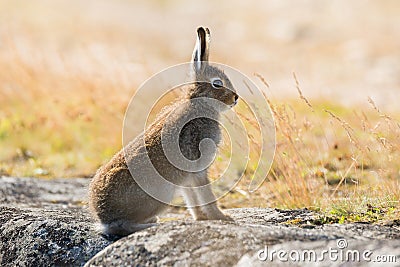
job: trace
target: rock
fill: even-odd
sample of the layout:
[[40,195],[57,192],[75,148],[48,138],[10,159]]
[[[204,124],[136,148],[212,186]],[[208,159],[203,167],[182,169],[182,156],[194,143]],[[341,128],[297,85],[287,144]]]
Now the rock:
[[[254,208],[233,209],[227,211],[236,222],[206,221],[194,222],[189,216],[178,213],[167,214],[163,216],[160,224],[120,239],[113,243],[96,232],[96,226],[89,214],[85,202],[88,179],[57,179],[51,180],[23,178],[4,178],[0,179],[0,266],[83,266],[119,266],[123,265],[138,266],[189,266],[275,266],[289,264],[276,258],[270,262],[271,255],[264,261],[260,261],[260,251],[294,251],[299,253],[310,250],[320,253],[325,249],[335,249],[342,252],[355,249],[360,252],[371,250],[373,257],[381,255],[394,256],[390,259],[400,262],[400,233],[399,224],[378,225],[357,223],[349,224],[332,224],[316,225],[319,215],[307,209],[289,210]],[[336,266],[347,264],[341,261],[332,261],[328,258],[321,262],[306,262],[307,265]],[[351,265],[369,265],[377,262],[351,262]],[[292,261],[291,263],[303,265],[304,261]],[[340,249],[339,245],[345,242],[347,246]],[[397,264],[385,262],[388,266]]]
[[76,208],[69,208],[67,209],[60,207],[26,208],[22,209],[0,206],[0,240],[0,266],[49,266],[54,265],[61,266],[72,265],[77,266],[82,265],[98,252],[111,243],[95,232],[94,223],[87,218],[83,213],[82,209]]
[[[378,249],[387,248],[383,252],[399,256],[400,240],[400,229],[364,224],[354,224],[342,225],[338,224],[318,226],[311,229],[293,226],[280,223],[297,218],[310,219],[316,215],[307,210],[284,211],[272,209],[263,209],[247,208],[241,209],[228,210],[229,214],[235,219],[235,223],[216,221],[204,221],[200,222],[186,221],[177,221],[165,223],[156,227],[152,227],[119,240],[106,248],[89,261],[85,266],[120,266],[125,264],[133,266],[152,266],[156,264],[170,266],[235,266],[251,266],[257,264],[262,265],[271,263],[260,261],[257,257],[257,252],[269,246],[273,249],[300,249],[304,243],[305,250],[313,248],[321,250],[330,246],[337,249],[337,240],[344,240],[349,243],[349,249]],[[328,258],[327,266],[331,263]],[[396,260],[400,262],[400,258]]]
[[[328,240],[308,242],[301,242],[297,241],[287,242],[265,247],[255,253],[249,253],[244,255],[235,266],[239,267],[252,266],[256,267],[267,266],[286,266],[290,264],[298,264],[308,266],[374,266],[381,264],[384,266],[397,266],[400,261],[400,241],[372,240],[366,242],[363,240],[357,240],[351,239],[348,241],[345,239],[340,239],[336,240]],[[280,251],[284,253],[279,256]]]
[[83,204],[89,179],[56,179],[52,180],[42,179],[1,177],[0,185],[0,266],[78,266],[82,265],[98,252],[111,243],[96,232],[96,227],[88,212]]
[[90,179],[80,178],[46,179],[28,178],[0,177],[0,203],[10,205],[15,204],[19,206],[41,206],[44,204],[61,204],[78,206],[85,202],[88,183]]

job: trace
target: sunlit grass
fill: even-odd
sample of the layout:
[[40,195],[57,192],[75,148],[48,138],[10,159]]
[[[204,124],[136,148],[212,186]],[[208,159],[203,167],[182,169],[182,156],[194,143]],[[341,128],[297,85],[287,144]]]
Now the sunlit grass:
[[[300,92],[300,98],[290,100],[269,100],[275,121],[277,134],[277,148],[273,165],[265,182],[255,194],[247,192],[247,185],[257,165],[251,161],[246,170],[244,179],[221,203],[226,207],[260,206],[265,207],[298,208],[305,207],[331,213],[361,214],[379,208],[379,218],[398,216],[399,190],[400,139],[399,114],[384,114],[371,99],[366,107],[348,108],[334,103],[309,101]],[[1,100],[0,127],[0,169],[2,175],[18,176],[59,177],[91,176],[99,166],[111,158],[113,154],[121,148],[121,135],[124,110],[133,91],[121,80],[103,77],[99,80],[96,76],[70,72],[60,73],[36,64],[28,63],[19,57],[18,52],[11,50],[0,58],[0,65],[8,65],[10,57],[14,60],[11,68],[3,68],[1,83],[4,89],[11,88]],[[211,173],[215,176],[224,168],[224,149],[230,149],[224,145],[221,156],[213,166]],[[250,159],[257,158],[258,143],[253,141]],[[255,141],[260,136],[254,128],[251,133]],[[238,108],[240,115],[245,119],[244,109]],[[353,219],[365,217],[358,215],[351,215]],[[248,127],[253,122],[247,121]],[[68,60],[61,64],[69,64]]]
[[[256,192],[252,194],[246,193],[246,181],[242,182],[233,194],[224,201],[225,205],[248,206],[291,208],[299,208],[306,207],[323,212],[334,218],[335,222],[364,221],[378,221],[388,219],[398,218],[399,214],[400,184],[400,146],[399,137],[400,133],[399,114],[386,114],[379,109],[371,99],[366,100],[367,105],[350,108],[328,102],[309,101],[303,96],[299,87],[299,100],[269,101],[274,115],[277,133],[277,144],[274,162],[271,170],[262,187]],[[254,170],[248,170],[248,180]]]

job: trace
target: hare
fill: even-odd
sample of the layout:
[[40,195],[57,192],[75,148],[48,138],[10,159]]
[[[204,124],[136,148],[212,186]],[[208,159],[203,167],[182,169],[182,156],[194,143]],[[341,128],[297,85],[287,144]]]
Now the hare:
[[[210,188],[205,186],[209,183],[207,167],[201,166],[213,159],[213,150],[204,146],[203,140],[213,141],[216,146],[220,142],[221,134],[218,122],[219,114],[237,104],[238,98],[229,79],[222,70],[208,64],[210,33],[208,28],[198,27],[197,32],[197,40],[191,62],[192,72],[196,82],[188,85],[182,100],[165,108],[148,128],[114,156],[110,161],[99,169],[92,180],[89,187],[89,205],[92,212],[102,225],[104,234],[124,236],[129,234],[154,225],[156,221],[156,216],[168,207],[167,203],[158,200],[146,193],[133,177],[138,177],[149,183],[147,187],[159,189],[167,200],[172,200],[175,193],[173,189],[158,188],[154,176],[147,165],[143,165],[145,153],[150,160],[152,167],[166,180],[176,185],[180,185],[185,187],[182,193],[187,207],[195,220],[233,220],[218,208],[214,195]],[[165,148],[172,141],[171,137],[177,139],[181,153],[189,162],[198,164],[199,168],[192,170],[185,169],[172,163]],[[192,190],[191,187],[200,187],[202,190]]]

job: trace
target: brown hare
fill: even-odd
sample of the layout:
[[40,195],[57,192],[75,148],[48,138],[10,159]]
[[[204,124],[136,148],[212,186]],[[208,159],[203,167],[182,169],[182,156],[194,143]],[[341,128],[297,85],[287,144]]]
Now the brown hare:
[[[91,182],[89,189],[89,205],[92,212],[102,225],[104,234],[118,235],[123,236],[153,225],[156,221],[156,216],[168,207],[168,203],[155,199],[139,186],[134,177],[142,178],[148,182],[149,187],[157,187],[156,179],[145,163],[143,155],[147,155],[151,162],[152,167],[167,181],[186,188],[181,192],[186,204],[195,220],[233,220],[228,216],[223,214],[217,205],[215,197],[210,187],[205,187],[209,182],[206,163],[213,160],[216,146],[220,142],[221,132],[218,121],[221,112],[234,106],[238,102],[238,97],[230,81],[223,71],[208,62],[210,34],[209,29],[200,26],[197,30],[197,40],[191,63],[192,73],[196,82],[186,86],[186,90],[182,100],[165,108],[148,128],[114,156],[110,161],[99,169]],[[186,169],[171,162],[171,157],[165,148],[175,139],[179,146],[181,155],[190,162],[198,167]],[[175,194],[174,190],[160,188],[164,197],[171,201]],[[205,145],[204,140],[212,141],[215,145],[211,146]],[[191,189],[199,186],[201,190]]]

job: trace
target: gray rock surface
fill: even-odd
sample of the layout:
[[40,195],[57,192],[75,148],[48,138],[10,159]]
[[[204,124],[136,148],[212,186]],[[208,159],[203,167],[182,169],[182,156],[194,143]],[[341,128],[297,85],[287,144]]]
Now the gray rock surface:
[[96,232],[96,227],[83,204],[85,198],[88,179],[56,179],[52,180],[25,178],[17,178],[1,177],[0,182],[0,266],[78,266],[82,265],[98,252],[111,243]]
[[40,207],[46,204],[63,204],[71,206],[80,206],[85,201],[86,197],[87,187],[90,180],[83,178],[78,178],[48,179],[26,178],[0,177],[0,203],[4,205],[12,206],[14,204],[19,207],[24,206],[36,206]]
[[[234,209],[226,211],[235,219],[235,222],[208,221],[194,222],[187,216],[175,213],[166,214],[159,225],[133,234],[113,242],[99,235],[85,205],[85,198],[88,179],[58,179],[52,180],[21,178],[8,178],[2,177],[0,183],[0,266],[81,266],[85,264],[89,266],[237,266],[278,266],[290,264],[301,266],[373,266],[378,263],[377,256],[387,256],[385,261],[392,260],[379,266],[400,266],[400,227],[397,221],[390,226],[357,223],[349,224],[334,224],[316,225],[319,215],[306,209],[294,210],[287,210],[252,208]],[[357,250],[360,255],[367,250],[371,251],[370,260],[351,261],[331,260],[326,255],[324,261],[299,261],[296,253],[312,250],[319,256],[329,248],[343,254]],[[270,252],[284,251],[292,255],[292,259],[285,255],[289,262],[278,259],[276,255],[259,253],[262,250]],[[260,255],[269,257],[263,261],[259,260]],[[342,249],[338,246],[344,242],[348,245]]]
[[[325,267],[336,266],[399,266],[400,260],[400,240],[394,240],[390,241],[384,240],[366,240],[344,239],[339,239],[335,240],[326,240],[307,242],[295,241],[285,242],[262,248],[259,252],[244,254],[236,265],[238,267],[252,266],[256,267],[265,266],[287,266],[288,264],[296,266],[327,266]],[[277,254],[280,251],[284,251],[282,255]],[[346,247],[342,248],[343,244],[346,244]],[[274,250],[276,254],[272,254]]]
[[[268,246],[270,250],[291,250],[314,249],[321,254],[321,250],[330,248],[338,250],[337,241],[342,240],[348,243],[347,249],[363,251],[369,249],[374,251],[375,255],[395,255],[398,265],[400,261],[400,228],[363,224],[349,224],[345,225],[335,224],[309,227],[306,223],[303,227],[298,227],[282,224],[285,220],[302,219],[312,219],[313,213],[306,210],[284,211],[269,209],[235,209],[227,212],[235,219],[235,223],[208,221],[201,222],[183,221],[175,221],[150,228],[121,239],[109,246],[89,261],[86,266],[120,266],[124,264],[146,266],[158,265],[175,266],[240,266],[288,265],[288,262],[279,261],[275,255],[275,262],[258,260],[258,252]],[[327,256],[324,262],[316,262],[315,264],[326,266],[344,264],[338,260],[331,262]],[[360,265],[369,263],[360,261]],[[304,265],[308,262],[298,263]]]
[[0,209],[0,266],[46,266],[53,265],[62,266],[71,265],[78,266],[83,264],[98,252],[111,243],[96,233],[93,223],[84,216],[81,209],[75,208],[64,209],[61,207],[26,208],[22,209],[1,206]]

